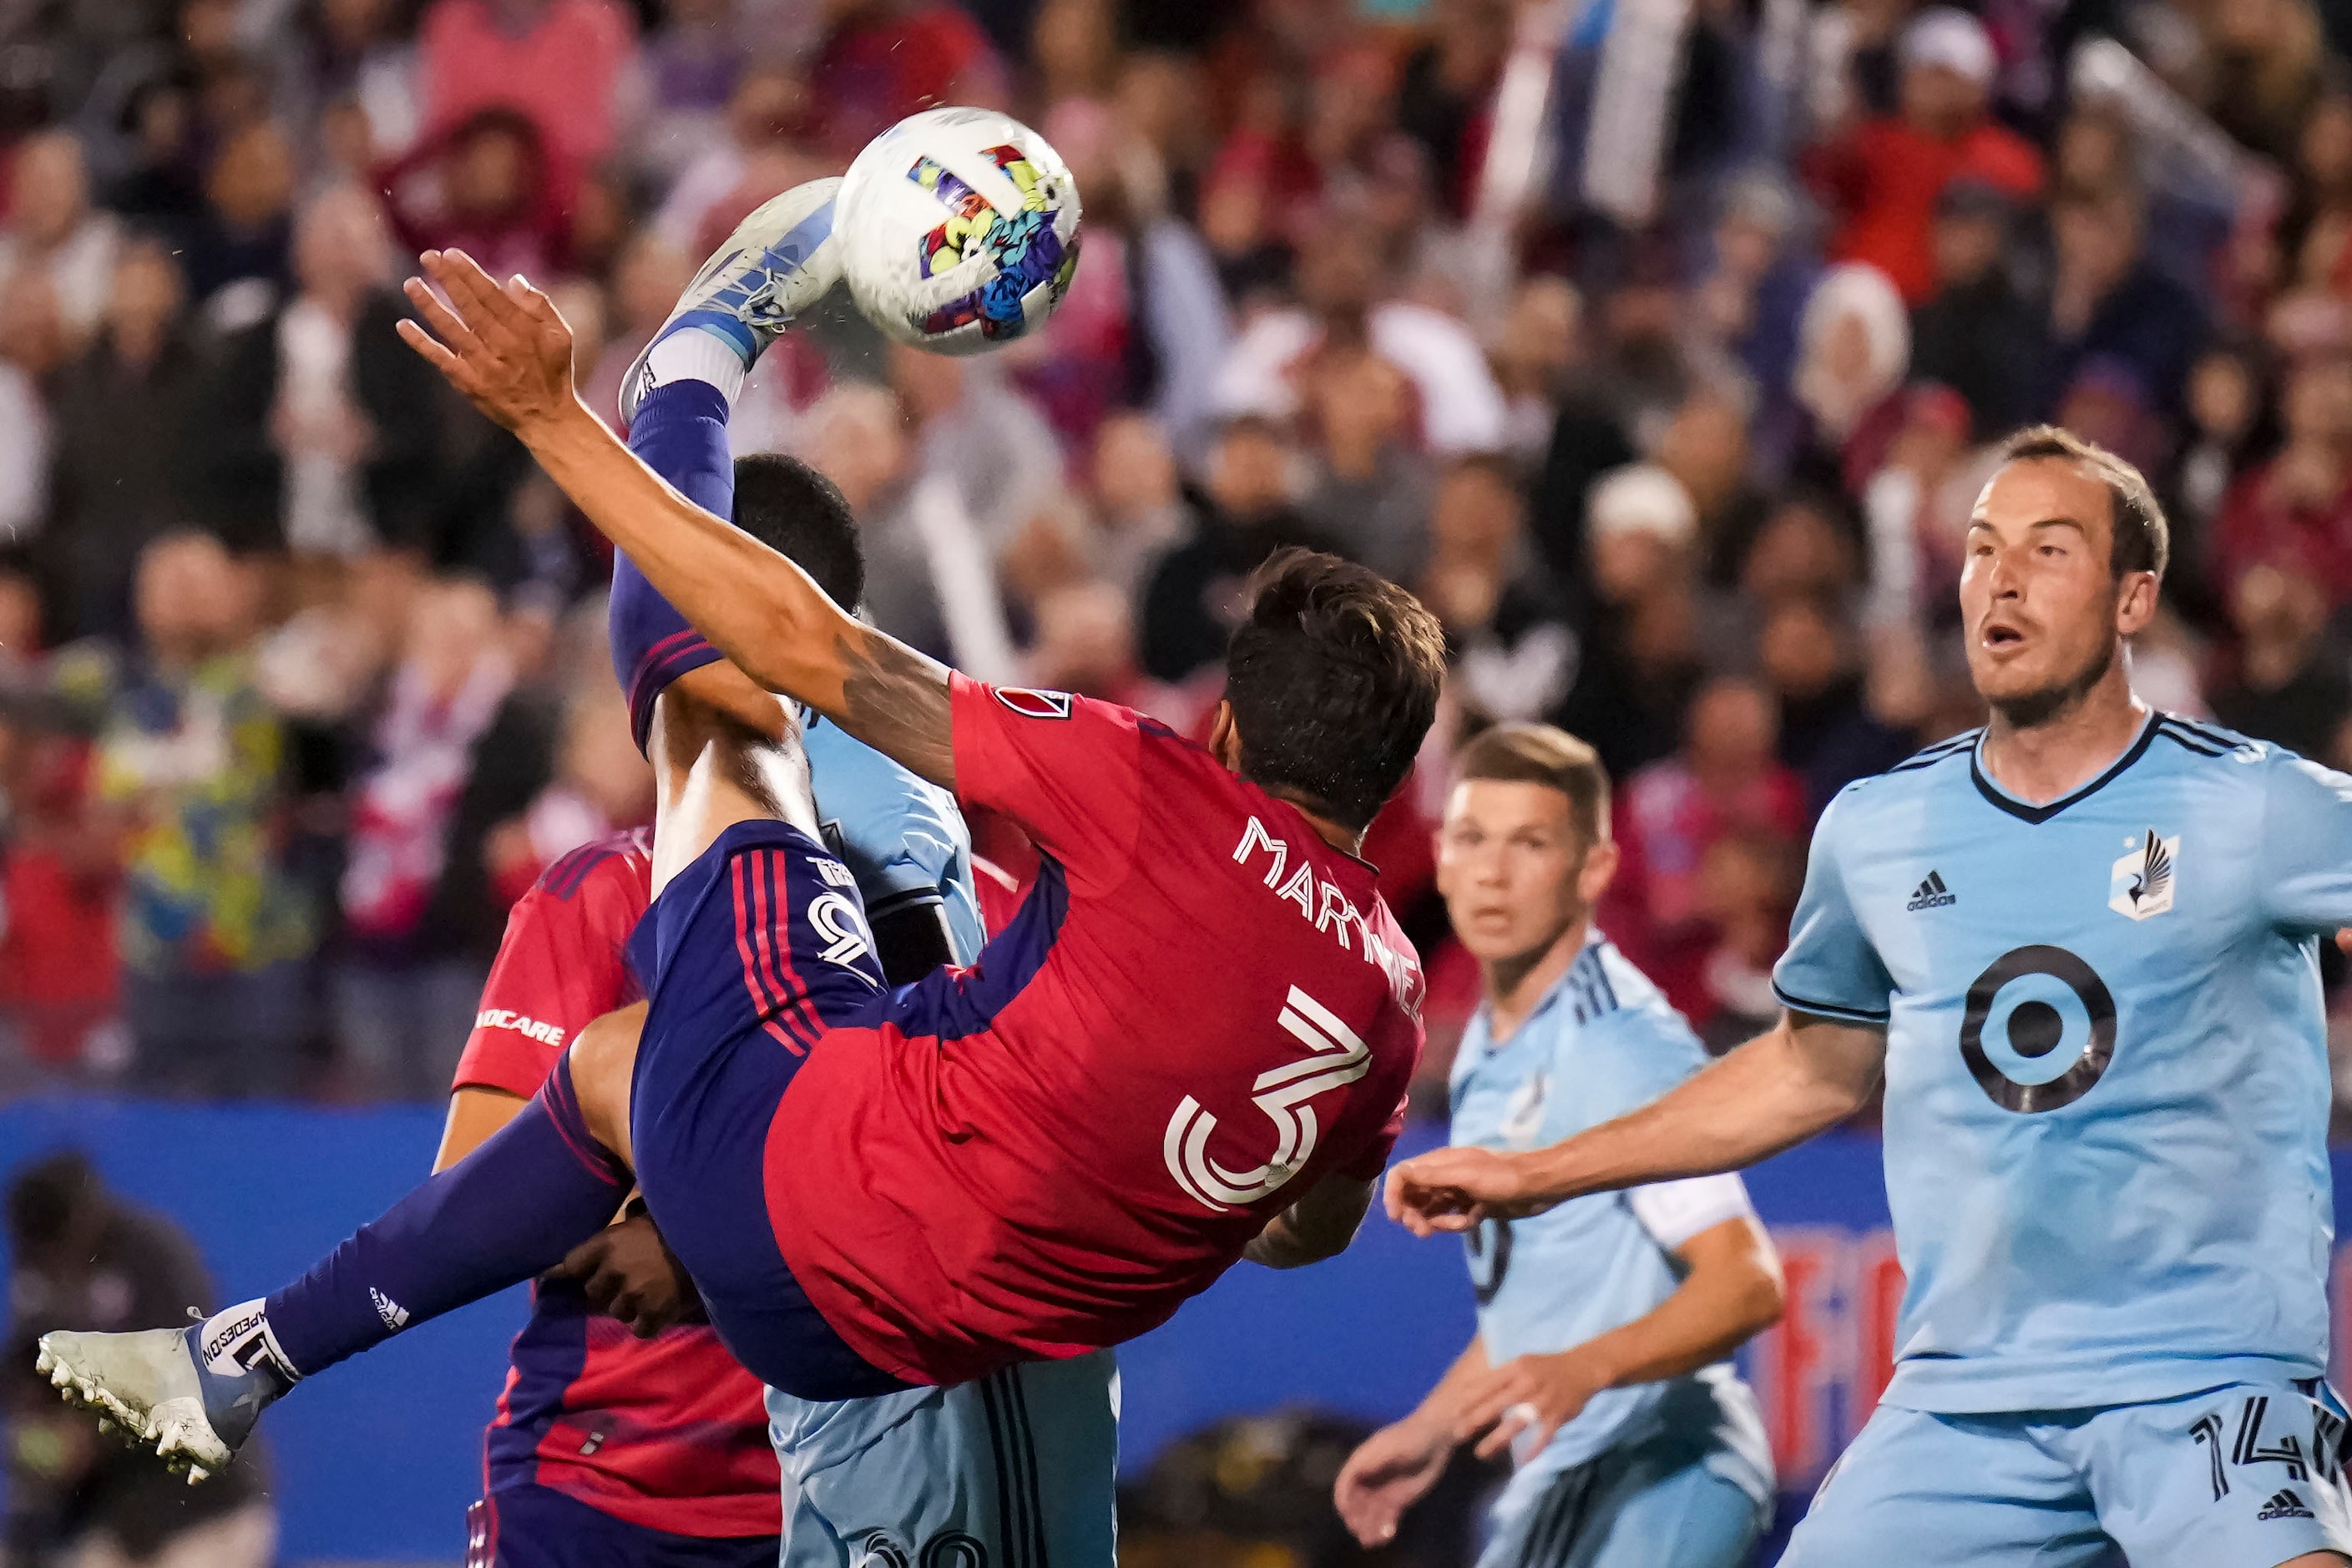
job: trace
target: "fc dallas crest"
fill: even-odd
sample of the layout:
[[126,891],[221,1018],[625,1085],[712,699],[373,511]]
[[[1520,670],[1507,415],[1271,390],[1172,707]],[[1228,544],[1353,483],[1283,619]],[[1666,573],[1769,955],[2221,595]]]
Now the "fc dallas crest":
[[1019,688],[999,688],[994,691],[997,700],[1013,711],[1024,717],[1042,720],[1067,720],[1072,713],[1073,697],[1066,692]]

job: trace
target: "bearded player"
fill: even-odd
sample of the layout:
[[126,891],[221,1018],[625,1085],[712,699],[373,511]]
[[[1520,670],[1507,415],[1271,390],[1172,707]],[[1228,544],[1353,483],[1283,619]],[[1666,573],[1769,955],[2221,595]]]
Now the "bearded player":
[[1838,1123],[1884,1083],[1887,1189],[1906,1289],[1894,1373],[1878,1407],[1823,1485],[1784,1561],[1805,1567],[2090,1565],[2119,1547],[2137,1568],[2320,1568],[2352,1557],[2342,1457],[2346,1413],[2326,1385],[2329,1069],[2316,942],[2352,920],[2352,780],[2264,743],[2148,710],[2130,690],[2126,647],[2154,614],[2168,547],[2164,516],[2136,468],[2064,431],[2042,426],[2015,436],[1973,510],[1959,589],[1969,664],[1991,722],[1841,792],[1819,824],[1788,950],[1775,972],[1784,1021],[1643,1109],[1539,1151],[1442,1150],[1391,1173],[1389,1207],[1419,1232],[1537,1211],[1581,1194],[1742,1167]]
[[966,681],[845,615],[793,564],[667,487],[596,424],[572,391],[569,328],[520,279],[502,289],[459,253],[429,253],[425,265],[456,308],[413,289],[434,331],[410,342],[531,449],[552,478],[736,667],[972,805],[1005,815],[1046,857],[1034,889],[976,967],[882,991],[852,878],[821,846],[804,780],[723,777],[709,748],[736,720],[690,708],[656,720],[688,756],[692,818],[656,824],[656,899],[632,943],[651,1002],[590,1027],[522,1114],[282,1292],[187,1334],[50,1337],[52,1376],[184,1463],[210,1468],[290,1384],[387,1336],[380,1298],[417,1321],[542,1269],[602,1224],[632,1173],[729,1349],[764,1381],[804,1398],[856,1397],[983,1377],[1004,1366],[1108,1346],[1155,1326],[1243,1255],[1282,1267],[1332,1255],[1351,1238],[1396,1132],[1419,1043],[1420,967],[1355,851],[1433,718],[1444,647],[1434,618],[1399,589],[1349,563],[1297,552],[1268,563],[1228,656],[1228,690],[1205,748],[1117,706]]

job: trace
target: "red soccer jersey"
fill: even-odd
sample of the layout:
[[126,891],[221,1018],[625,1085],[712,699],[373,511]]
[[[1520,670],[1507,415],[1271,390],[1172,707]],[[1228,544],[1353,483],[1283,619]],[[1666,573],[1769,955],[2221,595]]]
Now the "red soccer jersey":
[[1326,844],[1296,809],[1229,773],[1204,750],[1131,710],[1062,694],[1001,690],[956,676],[952,687],[956,791],[966,804],[1013,818],[1044,855],[1034,889],[974,969],[943,972],[898,994],[877,1028],[834,1031],[801,1068],[772,1126],[767,1151],[768,1203],[784,1258],[824,1315],[860,1355],[898,1376],[940,1384],[971,1380],[1014,1359],[1059,1357],[1119,1342],[1154,1327],[1234,1263],[1267,1220],[1328,1173],[1376,1178],[1393,1143],[1421,1042],[1419,962],[1376,889],[1372,867]]
[[[510,1373],[485,1445],[486,1488],[536,1482],[627,1522],[677,1535],[709,1538],[771,1536],[781,1530],[780,1473],[767,1437],[761,1385],[735,1362],[708,1326],[677,1326],[651,1341],[639,1341],[615,1321],[589,1313],[576,1289],[534,1289],[532,1317],[512,1344]],[[482,1086],[526,1097],[535,1093],[569,1041],[590,1021],[637,996],[625,957],[625,942],[650,900],[649,841],[641,829],[600,840],[557,861],[514,907],[456,1079],[456,1087]]]

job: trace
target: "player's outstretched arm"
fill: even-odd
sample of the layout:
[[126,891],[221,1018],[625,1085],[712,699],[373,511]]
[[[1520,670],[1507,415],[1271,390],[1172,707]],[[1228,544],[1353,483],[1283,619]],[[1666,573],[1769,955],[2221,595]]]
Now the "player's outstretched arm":
[[1885,1030],[1789,1013],[1775,1028],[1742,1046],[1647,1106],[1545,1149],[1513,1153],[1465,1146],[1440,1150],[1402,1163],[1390,1171],[1385,1199],[1389,1215],[1418,1236],[1468,1230],[1487,1216],[1508,1217],[1534,1213],[1583,1194],[1740,1169],[1833,1126],[1865,1105],[1884,1069]]
[[582,403],[573,387],[571,331],[547,297],[518,277],[499,285],[461,251],[427,251],[420,260],[446,302],[415,278],[405,287],[424,323],[401,321],[401,336],[488,416],[517,436],[557,485],[719,651],[761,685],[806,703],[920,776],[950,787],[954,780],[946,668],[847,616],[790,560],[686,500],[626,449]]
[[1281,1211],[1246,1247],[1244,1258],[1265,1267],[1283,1269],[1303,1267],[1338,1256],[1352,1242],[1370,1206],[1376,1184],[1332,1173],[1322,1176],[1307,1193]]

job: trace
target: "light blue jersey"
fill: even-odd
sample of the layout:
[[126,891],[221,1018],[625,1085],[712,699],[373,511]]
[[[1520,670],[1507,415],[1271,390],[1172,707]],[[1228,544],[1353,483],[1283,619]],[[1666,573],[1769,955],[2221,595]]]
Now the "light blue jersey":
[[1821,820],[1777,989],[1791,1010],[1887,1026],[1885,1126],[1886,1181],[1900,1261],[1907,1277],[1888,1405],[1945,1414],[2056,1410],[2160,1400],[2221,1385],[2318,1377],[2328,1350],[2325,1289],[2333,1221],[2326,1137],[2330,1087],[2315,942],[2352,916],[2352,781],[2284,752],[2204,725],[2159,715],[2102,776],[2061,801],[2032,807],[2003,793],[1982,770],[1972,733],[1842,791]]
[[986,940],[973,884],[970,832],[950,794],[921,779],[823,719],[812,715],[804,729],[804,744],[825,837],[853,872],[863,898],[869,921],[906,903],[939,898],[946,916],[957,963],[970,963]]
[[[1496,1043],[1483,1007],[1466,1030],[1451,1076],[1452,1142],[1507,1150],[1543,1147],[1649,1103],[1698,1070],[1709,1058],[1685,1022],[1652,984],[1604,939],[1594,937],[1509,1039]],[[1479,1338],[1491,1363],[1565,1350],[1649,1313],[1679,1284],[1672,1250],[1706,1228],[1749,1211],[1737,1177],[1711,1177],[1575,1198],[1525,1220],[1485,1222],[1465,1239],[1477,1297]],[[1767,1505],[1774,1490],[1770,1457],[1752,1396],[1725,1363],[1687,1377],[1602,1391],[1537,1455],[1523,1456],[1511,1492],[1533,1496],[1547,1478],[1614,1449],[1668,1433],[1709,1441],[1708,1466]]]
[[[1104,1350],[1068,1361],[1011,1367],[981,1383],[840,1402],[811,1402],[768,1391],[770,1430],[784,1477],[782,1568],[882,1567],[1114,1568],[1118,1376],[1114,1353]],[[985,940],[972,880],[970,834],[952,796],[819,719],[805,726],[805,743],[824,831],[856,878],[869,913],[937,894],[947,915],[956,963],[971,963]]]

